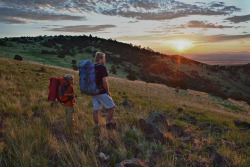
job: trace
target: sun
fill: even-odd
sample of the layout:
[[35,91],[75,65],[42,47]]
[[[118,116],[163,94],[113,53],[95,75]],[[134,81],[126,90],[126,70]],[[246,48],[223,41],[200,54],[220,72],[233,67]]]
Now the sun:
[[173,48],[175,48],[177,51],[181,51],[180,52],[190,48],[193,46],[192,42],[184,39],[177,39],[179,40],[174,40],[169,42],[171,43]]

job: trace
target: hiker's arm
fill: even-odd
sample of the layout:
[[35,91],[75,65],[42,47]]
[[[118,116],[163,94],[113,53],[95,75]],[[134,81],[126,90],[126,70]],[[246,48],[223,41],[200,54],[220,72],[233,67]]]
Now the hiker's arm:
[[74,96],[75,94],[75,92],[74,89],[72,93],[65,92],[64,96]]
[[75,94],[71,93],[73,94],[64,94],[64,96],[73,96]]
[[103,77],[102,79],[103,83],[103,86],[109,95],[110,95],[109,88],[108,84],[107,77]]

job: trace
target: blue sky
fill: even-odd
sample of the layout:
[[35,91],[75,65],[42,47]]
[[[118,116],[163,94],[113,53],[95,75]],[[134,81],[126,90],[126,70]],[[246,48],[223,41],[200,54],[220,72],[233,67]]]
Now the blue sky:
[[218,53],[250,52],[250,0],[226,0],[222,1],[200,0],[122,0],[29,0],[0,0],[0,37],[36,36],[41,35],[57,35],[61,34],[68,35],[82,35],[82,34],[115,39],[122,42],[131,43],[145,47],[149,47],[154,50],[169,54],[179,54],[188,55]]

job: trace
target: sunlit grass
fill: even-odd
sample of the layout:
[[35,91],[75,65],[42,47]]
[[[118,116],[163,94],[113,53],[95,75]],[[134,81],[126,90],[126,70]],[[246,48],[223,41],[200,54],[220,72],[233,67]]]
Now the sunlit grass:
[[[1,85],[0,90],[0,114],[4,119],[4,142],[0,142],[0,163],[4,166],[100,166],[101,163],[98,157],[100,152],[113,156],[108,161],[112,166],[123,160],[134,157],[136,153],[134,149],[126,149],[124,144],[128,141],[133,142],[140,151],[139,157],[146,162],[149,159],[153,151],[164,153],[164,158],[159,159],[155,164],[159,166],[176,166],[179,161],[176,157],[176,152],[183,143],[170,132],[164,132],[165,137],[169,139],[172,143],[162,144],[155,142],[148,141],[142,131],[136,127],[139,119],[146,118],[152,112],[158,112],[166,115],[169,123],[178,125],[191,132],[191,135],[195,137],[194,143],[185,143],[183,156],[188,160],[192,161],[207,162],[209,158],[209,153],[204,149],[208,146],[218,147],[218,152],[225,157],[236,166],[245,166],[249,163],[247,139],[249,135],[249,131],[241,131],[234,125],[233,121],[238,119],[249,122],[249,106],[239,102],[232,101],[232,105],[245,111],[238,110],[236,113],[234,108],[222,106],[221,103],[226,103],[205,93],[189,90],[176,93],[174,89],[161,84],[151,84],[139,81],[130,81],[118,78],[110,77],[109,80],[112,96],[117,105],[117,109],[114,120],[118,123],[118,130],[113,132],[109,132],[101,126],[99,139],[94,134],[93,129],[94,125],[92,117],[92,107],[91,98],[80,94],[78,86],[78,73],[60,68],[53,68],[45,66],[46,72],[36,72],[42,67],[39,65],[34,65],[24,62],[20,62],[11,60],[1,59],[0,64],[1,75],[0,80]],[[59,105],[51,107],[49,102],[46,101],[48,92],[49,77],[53,76],[60,77],[67,73],[74,74],[76,81],[74,86],[78,96],[75,111],[75,127],[73,131],[69,131],[65,126],[65,113],[63,107]],[[205,131],[197,130],[195,126],[183,120],[179,120],[180,116],[184,117],[191,116],[197,119],[197,124],[208,122],[214,123],[223,130],[223,134],[213,134],[209,130]],[[125,98],[129,99],[136,105],[131,108],[120,105]],[[100,112],[100,123],[103,127],[106,121],[105,112]],[[220,145],[223,139],[231,142],[229,146]],[[232,143],[242,147],[241,152],[236,149]],[[184,110],[180,113],[176,110],[181,107]],[[224,128],[230,128],[230,131],[224,132]],[[202,154],[196,152],[201,150]]]

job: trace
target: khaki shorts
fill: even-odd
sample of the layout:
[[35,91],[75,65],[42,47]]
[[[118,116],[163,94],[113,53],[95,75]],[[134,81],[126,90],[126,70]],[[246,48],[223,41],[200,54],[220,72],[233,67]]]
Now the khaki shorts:
[[96,96],[91,96],[93,105],[93,108],[94,112],[96,110],[100,110],[101,108],[101,104],[107,109],[109,109],[113,107],[115,107],[115,105],[112,99],[108,94],[109,93],[104,93],[106,94],[94,95]]

